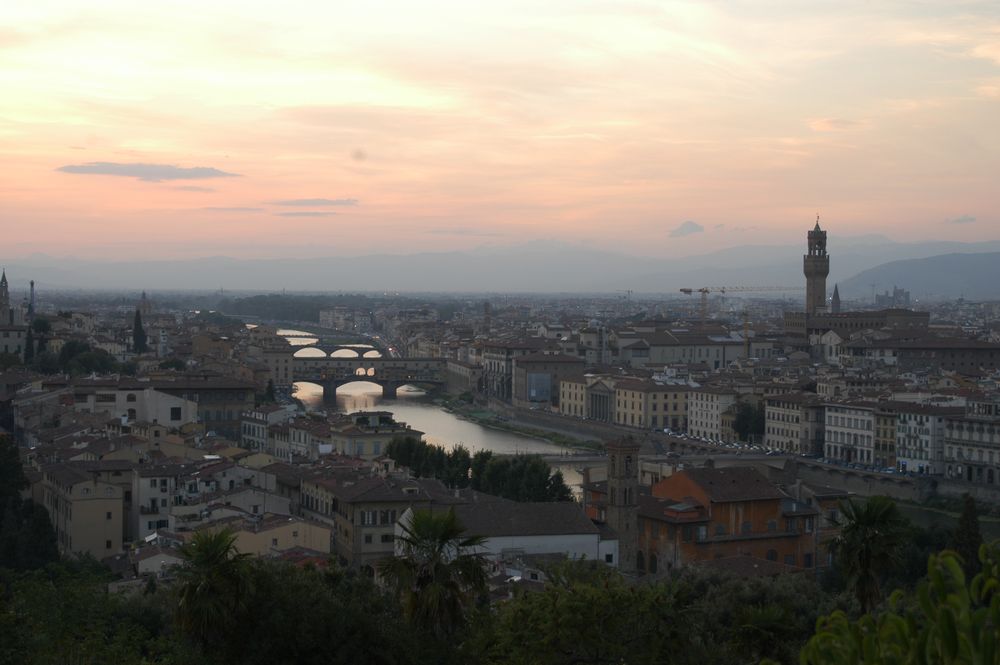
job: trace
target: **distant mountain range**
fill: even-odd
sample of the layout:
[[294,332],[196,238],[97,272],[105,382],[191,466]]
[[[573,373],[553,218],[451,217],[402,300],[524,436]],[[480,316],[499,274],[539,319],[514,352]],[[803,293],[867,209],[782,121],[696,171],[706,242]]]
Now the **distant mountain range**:
[[[803,287],[802,245],[737,247],[685,258],[640,257],[560,243],[540,242],[510,247],[484,247],[471,251],[299,259],[241,259],[217,257],[195,259],[109,262],[36,256],[5,264],[15,292],[26,289],[28,279],[35,279],[40,289],[215,290],[273,292],[280,290],[322,292],[360,291],[535,292],[606,293],[630,289],[637,293],[676,293],[679,288],[724,285],[777,286]],[[831,263],[830,290],[839,282],[844,297],[870,297],[872,282],[881,291],[896,284],[920,295],[984,297],[985,293],[998,296],[997,263],[1000,241],[973,244],[953,242],[896,243],[882,236],[830,238]]]
[[924,258],[894,261],[863,271],[840,284],[841,296],[870,298],[873,283],[880,293],[896,285],[908,289],[913,298],[926,299],[964,297],[975,300],[1000,298],[1000,252],[979,253],[951,253]]

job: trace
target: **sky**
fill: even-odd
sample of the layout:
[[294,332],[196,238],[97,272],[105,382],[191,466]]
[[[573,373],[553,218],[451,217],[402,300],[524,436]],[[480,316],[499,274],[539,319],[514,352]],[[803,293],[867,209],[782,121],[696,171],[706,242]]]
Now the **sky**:
[[896,240],[1000,240],[1000,2],[740,0],[686,2],[613,0],[413,1],[65,1],[0,2],[0,261],[41,253],[104,260],[203,257],[292,257],[455,250],[553,240],[647,256],[683,256],[735,245],[800,242],[817,215],[833,235],[883,234]]

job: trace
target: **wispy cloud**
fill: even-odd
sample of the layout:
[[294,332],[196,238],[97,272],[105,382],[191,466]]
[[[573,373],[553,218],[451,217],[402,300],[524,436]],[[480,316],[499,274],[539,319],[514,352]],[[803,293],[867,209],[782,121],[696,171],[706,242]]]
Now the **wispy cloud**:
[[669,235],[671,237],[682,237],[703,232],[705,227],[691,220],[687,220],[671,231]]
[[820,132],[833,132],[846,131],[860,126],[863,124],[857,121],[843,118],[816,118],[808,121],[808,125],[813,131]]
[[460,236],[479,237],[499,237],[507,235],[501,232],[478,229],[470,227],[455,227],[451,228],[434,228],[427,231],[428,233],[436,235]]
[[337,199],[321,198],[305,198],[301,199],[293,199],[270,201],[270,205],[285,206],[320,207],[335,206],[354,206],[358,204],[358,200],[353,198],[341,198]]
[[215,212],[259,212],[263,210],[263,208],[255,207],[204,207],[203,210]]
[[199,192],[215,192],[216,190],[208,187],[194,186],[178,186],[171,188],[178,191]]
[[330,211],[295,211],[293,212],[282,212],[274,213],[278,216],[289,217],[324,217],[337,215],[337,213]]
[[953,225],[970,224],[976,222],[976,217],[969,215],[963,215],[945,220],[944,219],[944,223]]
[[136,163],[90,162],[84,164],[66,165],[55,169],[61,172],[76,174],[106,175],[137,178],[142,181],[151,182],[158,182],[166,180],[179,180],[204,179],[226,177],[239,177],[239,174],[225,172],[213,167],[182,167],[171,165]]

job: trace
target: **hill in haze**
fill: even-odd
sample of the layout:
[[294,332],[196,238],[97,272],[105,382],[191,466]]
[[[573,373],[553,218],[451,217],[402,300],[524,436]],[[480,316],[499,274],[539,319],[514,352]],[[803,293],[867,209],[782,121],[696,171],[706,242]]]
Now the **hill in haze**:
[[[350,291],[541,292],[606,293],[630,289],[638,293],[676,293],[680,287],[725,286],[804,286],[802,259],[804,244],[744,246],[677,258],[637,256],[558,242],[536,242],[516,246],[480,248],[466,251],[388,255],[384,254],[294,259],[240,259],[228,257],[113,262],[36,256],[5,264],[15,293],[25,291],[30,278],[42,289],[218,290],[266,292],[289,291],[334,292]],[[870,286],[856,287],[846,279],[890,261],[931,257],[940,254],[989,250],[1000,252],[1000,241],[975,244],[951,242],[897,243],[878,235],[860,238],[833,238],[830,245],[831,259],[830,289],[835,282],[857,289],[856,295],[870,294]],[[899,278],[879,277],[876,282],[889,289],[894,282],[917,293],[958,293],[962,291],[919,287],[903,273]],[[874,279],[860,276],[858,284],[870,284]]]
[[879,293],[895,286],[910,290],[913,298],[922,299],[951,298],[963,297],[975,300],[1000,298],[1000,252],[980,253],[952,253],[916,259],[893,261],[865,270],[838,285],[843,297],[870,298],[872,283]]

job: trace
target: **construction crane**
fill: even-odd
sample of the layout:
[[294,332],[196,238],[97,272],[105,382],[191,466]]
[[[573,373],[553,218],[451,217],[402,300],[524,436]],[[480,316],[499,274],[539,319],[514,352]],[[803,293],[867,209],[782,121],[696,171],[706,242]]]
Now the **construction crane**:
[[704,325],[707,319],[708,301],[708,297],[709,293],[717,293],[724,294],[728,292],[791,292],[804,290],[803,287],[758,286],[757,286],[710,286],[712,287],[690,288],[681,288],[679,292],[689,295],[696,293],[701,293],[700,314],[701,325]]

